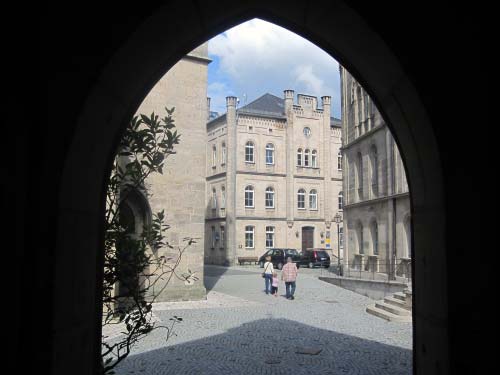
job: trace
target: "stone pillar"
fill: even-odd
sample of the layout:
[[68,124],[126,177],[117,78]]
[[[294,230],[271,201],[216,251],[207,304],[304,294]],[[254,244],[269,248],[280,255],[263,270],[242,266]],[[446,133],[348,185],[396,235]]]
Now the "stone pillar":
[[236,225],[236,201],[238,197],[236,189],[237,148],[237,121],[236,110],[237,98],[229,95],[226,99],[226,109],[227,139],[226,150],[227,150],[226,185],[226,245],[228,261],[231,266],[237,264],[237,248]]
[[334,191],[331,178],[332,171],[331,138],[331,127],[330,123],[331,111],[331,96],[322,96],[323,114],[323,150],[321,158],[321,173],[324,177],[324,214],[325,224],[329,227],[333,217],[332,192]]
[[[286,210],[287,230],[293,230],[292,224],[294,219],[294,176],[296,152],[294,145],[293,128],[293,123],[294,115],[293,110],[294,90],[284,90],[285,109],[285,113],[287,121],[286,126]],[[288,242],[290,236],[286,236],[287,241],[286,246],[292,246]]]

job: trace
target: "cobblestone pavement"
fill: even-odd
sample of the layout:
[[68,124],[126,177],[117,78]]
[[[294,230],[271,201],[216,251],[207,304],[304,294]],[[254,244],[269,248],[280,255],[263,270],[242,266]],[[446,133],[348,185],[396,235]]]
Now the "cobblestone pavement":
[[412,323],[389,322],[366,313],[365,309],[373,300],[317,279],[324,271],[317,269],[300,269],[294,301],[284,299],[284,284],[280,283],[279,298],[264,294],[264,283],[258,267],[238,267],[226,268],[208,265],[205,270],[205,284],[209,293],[206,301],[159,303],[155,305],[154,312],[157,319],[166,324],[174,314],[184,319],[174,327],[176,335],[165,341],[165,332],[160,329],[155,331],[137,345],[130,356],[116,368],[118,374],[218,374],[309,374],[412,374]]

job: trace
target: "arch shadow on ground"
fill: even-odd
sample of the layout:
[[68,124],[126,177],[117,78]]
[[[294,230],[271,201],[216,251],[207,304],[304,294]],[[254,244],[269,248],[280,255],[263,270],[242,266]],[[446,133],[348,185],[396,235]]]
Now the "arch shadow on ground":
[[[153,350],[132,355],[118,366],[117,374],[143,373],[152,374],[218,374],[292,374],[296,375],[323,374],[385,374],[412,374],[412,350],[389,345],[307,325],[292,320],[271,318],[253,321],[231,329],[221,334],[183,343],[173,344]],[[297,353],[303,351],[313,353],[320,352],[316,354]]]

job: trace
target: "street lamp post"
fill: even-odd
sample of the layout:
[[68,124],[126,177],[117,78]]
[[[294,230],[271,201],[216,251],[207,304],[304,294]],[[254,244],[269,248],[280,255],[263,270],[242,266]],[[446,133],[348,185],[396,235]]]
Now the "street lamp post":
[[342,220],[342,218],[338,211],[334,217],[334,221],[336,222],[337,226],[337,239],[338,245],[337,243],[338,259],[338,264],[337,268],[338,272],[338,275],[341,276],[340,265],[340,234],[339,225]]

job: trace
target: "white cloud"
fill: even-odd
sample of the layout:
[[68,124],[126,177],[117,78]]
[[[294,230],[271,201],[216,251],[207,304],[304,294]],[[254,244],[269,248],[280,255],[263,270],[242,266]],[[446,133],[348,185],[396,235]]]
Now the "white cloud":
[[296,94],[301,93],[318,96],[328,95],[332,96],[334,115],[339,117],[340,103],[338,63],[325,52],[300,36],[275,25],[258,19],[254,19],[239,25],[217,36],[209,41],[209,54],[219,57],[219,76],[226,76],[228,80],[227,88],[231,87],[235,95],[242,97],[246,93],[250,102],[266,92],[282,97],[284,89],[294,89]]
[[235,94],[227,84],[222,82],[215,81],[208,85],[208,95],[211,99],[210,106],[211,110],[219,112],[221,114],[225,112],[226,104],[226,96],[235,95]]

